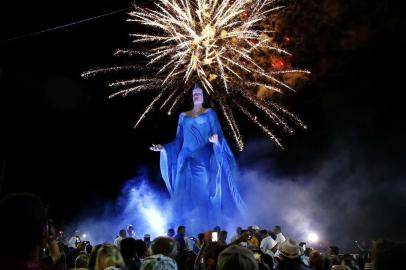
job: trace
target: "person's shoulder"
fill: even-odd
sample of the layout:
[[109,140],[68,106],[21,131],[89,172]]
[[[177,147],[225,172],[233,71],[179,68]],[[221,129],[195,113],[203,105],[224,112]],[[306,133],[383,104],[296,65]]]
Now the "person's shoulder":
[[206,108],[205,114],[206,113],[209,115],[217,117],[217,113],[216,112],[213,108],[209,107],[210,108]]

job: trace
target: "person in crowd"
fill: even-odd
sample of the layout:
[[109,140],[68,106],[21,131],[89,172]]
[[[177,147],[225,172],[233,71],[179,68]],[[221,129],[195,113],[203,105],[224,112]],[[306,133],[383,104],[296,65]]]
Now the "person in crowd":
[[119,235],[115,238],[114,243],[115,246],[119,248],[120,247],[120,243],[125,237],[126,239],[127,234],[126,236],[126,231],[125,229],[121,229],[119,232]]
[[119,250],[116,246],[109,244],[104,244],[98,249],[96,259],[95,270],[104,270],[109,267],[121,270],[125,270],[125,264],[121,254]]
[[254,225],[252,226],[251,226],[248,228],[249,230],[252,234],[252,235],[256,237],[259,242],[261,242],[262,239],[260,233],[259,234],[260,230],[260,227],[258,225]]
[[59,243],[67,244],[67,240],[65,234],[63,230],[58,230],[56,238],[56,241]]
[[274,225],[273,232],[274,232],[276,236],[276,240],[279,244],[285,241],[286,239],[284,235],[282,233],[281,226],[277,225],[275,227]]
[[324,255],[323,255],[317,250],[313,250],[310,252],[309,259],[309,266],[316,270],[328,270],[331,268],[329,264],[328,260],[325,259]]
[[156,237],[152,242],[150,248],[150,253],[151,255],[155,255],[159,254],[175,259],[177,255],[178,251],[177,243],[174,239],[167,237]]
[[219,239],[219,243],[225,245],[227,244],[227,238],[228,232],[224,230],[222,230],[221,232],[220,230]]
[[199,253],[199,252],[203,245],[204,234],[203,233],[199,233],[197,238],[192,237],[193,243],[193,249],[192,249],[196,254]]
[[268,254],[273,257],[274,257],[276,250],[277,252],[278,243],[272,238],[267,230],[261,230],[260,232],[262,239],[261,243],[260,244],[260,249],[261,249],[263,253]]
[[88,265],[89,270],[93,270],[95,269],[97,254],[98,250],[103,246],[102,244],[98,244],[94,246],[89,257],[89,267]]
[[177,230],[177,234],[175,235],[174,239],[177,243],[178,247],[178,250],[185,250],[189,249],[188,245],[188,241],[184,238],[186,238],[186,230],[185,226],[181,225],[182,226],[179,226]]
[[63,269],[66,269],[67,267],[66,263],[67,257],[67,253],[68,255],[70,251],[68,246],[62,242],[58,242],[59,252],[60,250],[61,256],[61,257],[59,261],[59,264],[61,264]]
[[260,243],[256,235],[259,228],[258,226],[250,226],[249,225],[248,230],[250,234],[250,238],[247,241],[248,248],[253,249],[259,249],[260,245]]
[[131,237],[130,237],[123,239],[120,244],[120,251],[126,266],[126,270],[139,270],[141,266],[141,262],[139,258],[138,259],[137,248],[137,243],[135,239]]
[[173,228],[169,228],[167,232],[167,236],[171,238],[173,238],[175,235],[175,230]]
[[344,254],[341,260],[341,265],[345,265],[346,266],[352,270],[359,270],[359,268],[356,263],[352,255],[350,254]]
[[228,247],[221,252],[218,257],[217,264],[217,270],[258,270],[258,264],[251,250],[235,245],[233,245]]
[[84,270],[88,269],[89,261],[89,257],[87,255],[83,254],[82,254],[78,256],[75,261],[75,270]]
[[179,251],[176,257],[176,261],[178,268],[178,270],[194,270],[194,264],[196,257],[197,257],[195,252],[189,250]]
[[225,249],[229,246],[227,245],[221,245],[221,244],[217,242],[218,243],[208,243],[206,247],[202,250],[204,250],[202,259],[203,264],[202,265],[204,270],[216,270],[218,259],[219,254]]
[[136,237],[133,225],[131,225],[131,224],[127,226],[127,232],[126,230],[127,236],[128,237],[130,237],[136,239]]
[[233,242],[239,238],[242,232],[242,227],[238,226],[240,227],[237,227],[236,232],[236,234],[231,237],[231,242]]
[[84,242],[80,242],[74,249],[70,249],[70,250],[66,257],[66,261],[68,269],[74,268],[76,258],[79,256],[79,255],[87,253],[85,252],[85,248],[86,246]]
[[331,268],[331,270],[352,270],[348,267],[343,265],[333,265]]
[[144,234],[144,240],[145,244],[149,247],[151,243],[151,241],[150,234]]
[[165,256],[161,254],[158,254],[147,257],[142,263],[141,266],[141,270],[178,270],[177,266],[176,261],[172,258]]
[[[56,236],[53,227],[49,223],[48,211],[40,197],[30,193],[13,193],[4,197],[0,202],[0,230],[2,233],[2,245],[0,245],[0,269],[15,270],[13,269],[24,270],[64,269],[58,263],[61,258],[60,250],[56,241]],[[50,262],[48,266],[40,261],[41,251],[48,246]]]
[[339,254],[339,248],[336,246],[329,246],[329,247],[326,251],[326,253],[325,253],[330,262],[331,265],[338,265],[340,264],[340,260],[338,256]]
[[263,253],[264,254],[260,254],[259,260],[257,260],[259,268],[259,270],[273,270],[274,268],[275,262],[274,257],[271,256],[271,255]]
[[148,247],[146,243],[142,240],[138,239],[135,242],[136,246],[135,246],[137,254],[137,256],[141,262],[146,256],[147,258],[147,253]]
[[89,243],[91,242],[86,242],[85,245],[85,253],[88,255],[90,255],[93,248],[93,246]]
[[81,241],[80,236],[80,232],[79,230],[75,230],[74,235],[69,238],[68,243],[68,247],[71,249],[77,248],[76,247]]
[[216,270],[218,256],[224,249],[232,245],[238,245],[242,242],[246,242],[251,234],[247,231],[241,234],[241,236],[229,245],[223,245],[217,242],[212,242],[212,231],[209,231],[204,234],[202,247],[199,252],[198,256],[195,261],[195,269]]
[[283,242],[278,245],[277,257],[275,258],[277,263],[276,270],[304,270],[309,268],[303,264],[300,258],[302,254],[302,249],[293,239],[287,238]]

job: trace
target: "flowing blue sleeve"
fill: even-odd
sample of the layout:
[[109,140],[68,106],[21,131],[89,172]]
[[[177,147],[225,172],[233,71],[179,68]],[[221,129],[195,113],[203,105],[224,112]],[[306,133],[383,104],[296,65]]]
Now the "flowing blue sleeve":
[[[215,190],[215,194],[212,199],[215,200],[220,200],[223,195],[221,191],[227,190],[230,194],[234,201],[238,209],[242,213],[246,213],[246,206],[238,191],[236,184],[237,172],[238,171],[237,164],[235,160],[234,155],[229,146],[221,128],[217,115],[215,111],[211,109],[210,116],[210,122],[212,134],[218,134],[218,144],[213,144],[213,150],[215,158],[218,168],[220,168],[219,172],[216,177]],[[223,184],[225,187],[221,188]]]
[[164,145],[160,153],[160,164],[161,174],[163,178],[169,193],[172,198],[173,192],[174,184],[176,176],[177,162],[178,155],[181,149],[183,142],[183,118],[185,117],[181,113],[179,117],[177,131],[175,140],[169,143]]

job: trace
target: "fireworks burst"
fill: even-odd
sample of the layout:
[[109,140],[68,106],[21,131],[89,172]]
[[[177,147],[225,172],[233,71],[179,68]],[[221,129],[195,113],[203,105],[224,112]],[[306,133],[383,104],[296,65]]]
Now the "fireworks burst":
[[[284,76],[293,73],[310,73],[305,70],[287,68],[282,58],[292,55],[278,44],[270,37],[272,29],[260,25],[270,16],[276,16],[277,11],[284,8],[272,0],[157,0],[152,9],[135,6],[128,21],[143,25],[150,32],[130,34],[138,49],[121,49],[116,52],[116,56],[142,56],[146,63],[140,66],[136,65],[93,70],[83,73],[84,78],[104,72],[144,68],[144,76],[127,80],[113,82],[109,86],[119,90],[110,97],[154,90],[159,91],[135,124],[137,126],[150,110],[155,106],[162,110],[166,108],[169,115],[197,81],[201,82],[204,89],[216,101],[217,108],[221,111],[239,150],[243,149],[244,144],[233,111],[233,107],[262,129],[278,146],[282,145],[270,126],[282,127],[283,132],[294,133],[294,125],[307,128],[299,118],[273,101],[260,98],[256,93],[258,89],[272,93],[281,93],[295,90],[283,80]],[[268,57],[277,57],[278,61],[272,62],[271,68],[258,62],[258,54],[264,54]],[[256,117],[257,112],[263,117]]]

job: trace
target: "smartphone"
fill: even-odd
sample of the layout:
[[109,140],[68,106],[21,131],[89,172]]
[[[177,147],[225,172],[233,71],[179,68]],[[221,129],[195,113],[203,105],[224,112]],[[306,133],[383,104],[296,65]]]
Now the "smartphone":
[[219,232],[215,231],[213,232],[212,233],[212,240],[211,238],[212,242],[218,242],[218,233]]

